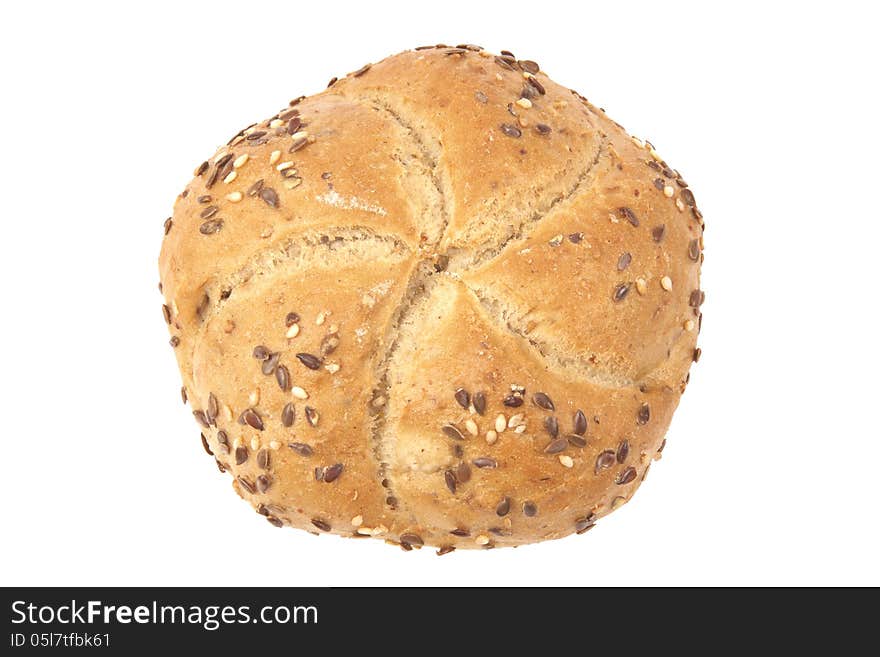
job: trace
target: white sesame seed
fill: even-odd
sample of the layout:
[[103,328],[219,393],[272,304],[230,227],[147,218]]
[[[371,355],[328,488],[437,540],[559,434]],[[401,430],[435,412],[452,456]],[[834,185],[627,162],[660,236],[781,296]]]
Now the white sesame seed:
[[475,539],[475,543],[478,545],[486,545],[488,544],[490,540],[488,536],[484,534],[479,534]]
[[242,446],[243,442],[241,438],[240,437],[236,437],[233,441],[233,448],[237,448]]
[[383,525],[379,525],[373,529],[371,533],[374,536],[380,535],[387,532],[388,528]]
[[283,184],[286,189],[293,189],[299,186],[302,182],[302,178],[292,178],[285,180]]
[[276,451],[280,448],[281,444],[279,441],[273,440],[269,442],[269,448]]
[[317,316],[315,322],[317,326],[323,325],[326,317],[325,312],[320,312]]
[[340,368],[340,365],[335,363],[328,363],[325,367],[326,371],[327,371],[332,374],[334,374],[338,372]]
[[473,419],[470,418],[465,421],[465,426],[467,430],[471,435],[476,436],[480,433],[477,424]]
[[308,398],[308,393],[302,388],[298,386],[294,386],[291,390],[292,395],[296,398],[304,400]]
[[237,175],[237,171],[233,170],[223,179],[224,184],[228,184],[232,182],[236,179]]
[[532,74],[527,71],[524,71],[522,72],[523,78],[527,79],[533,76],[532,75]]
[[253,437],[250,442],[251,449],[256,452],[260,447],[260,441],[257,437]]
[[281,171],[291,168],[295,165],[293,161],[286,161],[281,163],[276,166],[276,170]]
[[172,314],[177,317],[179,310],[178,312],[178,307],[175,300],[172,300],[171,305]]
[[508,428],[514,428],[518,427],[524,423],[524,414],[520,413],[511,416],[507,423]]
[[221,159],[227,155],[226,150],[219,152],[215,157],[213,161],[215,164],[221,160]]
[[328,329],[328,334],[333,334],[338,333],[340,327],[336,324],[331,324]]
[[675,202],[677,208],[679,212],[684,212],[685,208],[684,204],[680,198],[677,198]]
[[249,159],[249,154],[245,153],[236,158],[233,163],[233,166],[236,170],[246,164]]
[[668,198],[672,198],[674,194],[674,190],[675,191],[673,187],[669,185],[665,185],[663,191],[664,195]]
[[292,141],[296,141],[302,138],[307,138],[309,135],[307,131],[302,130],[297,132],[292,135],[291,134]]
[[277,118],[275,119],[274,119],[270,122],[269,127],[274,129],[275,128],[281,127],[285,123],[281,119]]
[[372,535],[373,530],[371,529],[373,528],[365,527],[358,527],[358,529],[356,530],[358,534],[368,536]]
[[573,458],[567,455],[563,454],[564,455],[559,455],[559,461],[564,467],[568,468],[572,468],[574,464]]
[[293,323],[288,329],[286,333],[286,338],[291,339],[296,337],[300,333],[300,328],[298,323]]
[[363,517],[360,515],[355,515],[351,520],[351,525],[356,527],[360,527],[363,523]]
[[611,213],[609,213],[608,217],[611,222],[615,224],[619,223],[619,219],[618,218],[615,214]]
[[255,406],[259,404],[260,398],[260,389],[256,387],[249,395],[249,402],[250,406]]
[[504,78],[503,77],[501,73],[496,73],[496,79],[499,81],[503,81]]
[[514,430],[515,433],[520,434],[524,433],[526,430],[526,425],[524,424],[520,424],[522,425],[517,426]]
[[673,285],[670,276],[663,276],[660,280],[660,284],[663,289],[667,291],[671,290]]
[[496,432],[501,433],[507,428],[507,420],[504,414],[499,414],[495,420],[495,428]]
[[270,155],[269,160],[269,164],[272,165],[276,164],[280,159],[282,154],[280,150],[274,150]]
[[650,147],[650,154],[654,159],[659,161],[663,159],[662,158],[658,152],[654,149]]
[[486,441],[488,445],[494,444],[497,440],[498,436],[497,432],[493,430],[489,430],[486,434]]
[[640,278],[636,280],[636,287],[637,291],[640,295],[644,295],[647,290],[647,285],[644,279]]
[[532,108],[532,103],[528,98],[524,98],[524,97],[517,100],[515,104],[522,108],[527,109]]
[[227,405],[224,404],[223,409],[224,418],[228,421],[231,421],[233,417],[232,409]]
[[695,326],[695,324],[693,320],[689,319],[685,321],[683,326],[684,330],[688,331],[689,332],[694,330]]
[[230,193],[226,195],[226,199],[231,202],[236,203],[242,200],[243,196],[240,191],[236,191]]
[[622,496],[617,496],[612,500],[611,505],[611,510],[615,510],[627,502],[626,498]]
[[631,138],[632,142],[641,148],[644,148],[645,145],[643,141],[637,137],[636,136],[632,136]]

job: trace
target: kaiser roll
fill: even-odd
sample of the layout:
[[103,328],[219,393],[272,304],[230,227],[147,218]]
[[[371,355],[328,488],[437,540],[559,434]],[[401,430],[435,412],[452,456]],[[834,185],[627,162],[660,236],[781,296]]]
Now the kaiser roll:
[[182,393],[201,427],[202,443],[237,492],[273,525],[352,537],[376,537],[408,549],[431,545],[442,555],[455,549],[512,546],[588,531],[604,515],[628,502],[664,447],[666,431],[698,352],[703,221],[687,183],[647,143],[634,138],[579,94],[552,82],[534,61],[489,53],[479,47],[438,45],[404,52],[336,79],[318,95],[297,98],[273,117],[244,129],[198,168],[167,219],[159,263],[164,314],[183,379]]

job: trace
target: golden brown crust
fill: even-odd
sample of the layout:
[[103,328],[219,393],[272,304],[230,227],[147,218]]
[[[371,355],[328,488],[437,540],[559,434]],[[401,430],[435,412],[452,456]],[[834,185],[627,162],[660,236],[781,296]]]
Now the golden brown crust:
[[694,357],[699,321],[702,220],[686,184],[649,146],[633,139],[586,100],[552,82],[536,65],[475,50],[442,47],[401,53],[340,80],[327,89],[244,131],[202,166],[175,206],[159,260],[166,315],[190,404],[220,468],[232,473],[235,489],[274,524],[345,535],[379,537],[409,548],[423,544],[448,549],[515,545],[586,531],[603,515],[629,500],[658,453]]

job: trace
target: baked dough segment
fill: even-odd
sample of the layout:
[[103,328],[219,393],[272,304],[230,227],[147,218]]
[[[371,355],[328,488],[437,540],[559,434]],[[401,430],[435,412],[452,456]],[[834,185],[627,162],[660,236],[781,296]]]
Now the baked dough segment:
[[[391,392],[383,447],[397,496],[406,503],[401,511],[420,523],[413,528],[428,544],[483,548],[485,538],[493,545],[514,545],[571,534],[585,517],[594,520],[630,499],[661,443],[680,395],[668,387],[603,386],[580,380],[554,368],[530,343],[490,317],[463,283],[448,275],[438,278],[426,298],[414,308],[405,326],[390,369]],[[578,429],[573,418],[581,409],[588,427],[582,433],[586,446],[576,446],[566,439]],[[504,398],[516,392],[510,386],[525,387],[521,406],[505,406]],[[486,393],[486,405],[482,415],[472,406],[475,393]],[[535,404],[535,393],[543,393],[552,401],[553,411]],[[467,391],[472,402],[466,410],[456,398],[458,388]],[[558,428],[555,438],[545,424],[555,417]],[[564,440],[547,453],[548,446],[556,439]],[[467,537],[452,535],[453,530],[466,530]],[[497,431],[494,445],[486,433]]]
[[[449,54],[449,49],[406,51],[373,65],[365,75],[338,80],[329,91],[385,108],[395,119],[413,131],[436,162],[438,177],[446,199],[449,223],[440,251],[463,248],[480,250],[492,246],[500,234],[514,233],[520,223],[536,212],[542,212],[558,198],[569,195],[590,168],[601,146],[602,135],[593,112],[567,89],[551,81],[542,71],[536,74],[532,85],[522,73],[496,63],[495,57],[474,52]],[[528,108],[517,104],[526,89]]]
[[699,294],[699,264],[687,257],[690,245],[703,231],[681,199],[682,188],[646,164],[653,159],[617,130],[606,155],[597,166],[591,183],[530,226],[522,239],[509,241],[499,254],[474,270],[462,272],[462,277],[494,311],[547,352],[552,352],[560,363],[592,379],[619,384],[647,380],[677,387],[682,386],[696,345],[699,313],[691,303],[693,293]]
[[[337,96],[324,95],[306,99],[296,106],[303,131],[315,139],[292,153],[288,152],[297,140],[282,127],[269,129],[269,120],[255,127],[250,135],[264,133],[259,140],[247,139],[220,149],[211,163],[227,154],[235,155],[231,162],[244,162],[229,172],[235,175],[229,184],[218,178],[208,188],[215,166],[195,177],[176,202],[171,227],[164,241],[160,258],[160,275],[181,343],[178,351],[183,372],[187,369],[187,355],[192,347],[188,337],[198,326],[205,306],[216,303],[222,290],[212,288],[217,279],[243,268],[258,253],[280,248],[290,237],[304,231],[346,226],[395,236],[415,251],[431,232],[436,240],[440,229],[426,224],[421,199],[414,193],[408,179],[421,164],[410,159],[401,145],[407,139],[398,126],[360,104],[348,102]],[[202,233],[219,225],[217,232]]]
[[[374,448],[370,402],[376,371],[389,339],[385,332],[404,292],[412,260],[405,255],[374,246],[370,258],[376,266],[364,268],[364,245],[342,245],[305,267],[294,260],[281,262],[268,274],[257,275],[238,286],[207,321],[196,342],[190,402],[195,410],[207,411],[213,394],[219,409],[217,426],[204,430],[209,446],[225,468],[232,471],[236,491],[260,511],[278,521],[315,532],[330,530],[350,536],[360,528],[391,527]],[[263,429],[238,421],[249,408],[256,412]],[[254,358],[254,349],[261,348],[279,357],[273,370],[267,358]],[[295,417],[288,427],[284,419],[286,405],[293,405]],[[259,451],[267,450],[270,465],[261,468]],[[245,447],[244,462],[237,465],[236,446]],[[226,431],[229,449],[224,448],[218,439],[218,431]],[[268,476],[269,488],[261,491],[259,477]],[[339,509],[351,509],[347,518],[340,519]],[[349,520],[357,516],[362,520],[358,527]],[[299,316],[295,323],[287,318],[291,312]],[[279,381],[277,367],[287,368]]]

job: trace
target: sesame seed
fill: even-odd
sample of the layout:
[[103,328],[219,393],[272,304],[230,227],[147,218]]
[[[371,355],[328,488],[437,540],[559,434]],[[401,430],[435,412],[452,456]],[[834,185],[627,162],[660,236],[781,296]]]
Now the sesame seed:
[[527,98],[519,98],[515,103],[520,107],[526,109],[530,109],[532,106],[532,102]]
[[356,527],[360,527],[363,523],[363,517],[360,515],[356,515],[350,521],[352,526]]
[[260,442],[258,438],[254,437],[253,437],[250,442],[251,448],[252,450],[257,451],[259,448],[261,443]]
[[500,414],[496,417],[494,426],[496,432],[501,433],[507,428],[507,420],[504,414]]
[[237,169],[242,167],[245,163],[246,164],[250,157],[249,154],[245,153],[236,158],[233,162],[233,168]]
[[509,418],[507,425],[510,429],[516,428],[523,424],[524,424],[524,414],[520,413],[514,415]]
[[573,460],[570,456],[562,454],[558,457],[559,461],[564,467],[568,468],[572,468],[574,464]]
[[315,324],[319,326],[322,325],[325,321],[325,312],[320,312],[316,317]]
[[647,291],[647,285],[644,279],[640,278],[636,280],[636,288],[639,294],[644,295]]
[[303,130],[299,130],[291,135],[291,138],[296,142],[302,140],[308,139],[309,135],[308,131]]
[[673,187],[669,185],[665,185],[663,188],[664,197],[665,196],[668,198],[672,198],[674,195],[675,191]]
[[616,496],[612,501],[610,506],[612,510],[615,510],[627,502],[626,498],[622,496]]
[[232,182],[236,179],[237,175],[237,171],[233,170],[223,179],[224,184],[228,184]]
[[478,545],[485,546],[490,542],[490,538],[484,534],[479,534],[475,539],[475,543]]
[[276,451],[280,448],[281,444],[279,441],[273,440],[269,442],[269,448]]
[[497,441],[498,435],[495,430],[489,430],[486,434],[486,440],[487,444],[492,445]]
[[520,424],[522,425],[517,426],[514,430],[515,433],[520,434],[524,433],[526,430],[526,425],[524,424]]
[[335,363],[327,363],[329,364],[325,365],[325,370],[332,374],[333,374],[337,373],[340,369],[340,365]]
[[690,332],[694,330],[695,326],[695,324],[693,320],[689,319],[684,322],[683,326],[684,330]]
[[475,420],[468,418],[465,423],[465,426],[468,432],[473,436],[477,436],[479,433],[478,425],[473,421]]
[[282,154],[280,150],[275,150],[271,152],[269,159],[269,164],[272,165],[276,164],[280,159]]
[[663,289],[667,291],[671,291],[672,287],[672,279],[668,276],[663,276],[660,280],[660,284]]
[[242,200],[243,195],[240,191],[236,191],[230,193],[226,195],[226,199],[231,202],[236,203]]
[[276,166],[276,170],[280,172],[290,168],[294,167],[294,162],[292,161],[286,161],[281,163]]
[[286,338],[290,339],[294,338],[299,334],[300,330],[299,325],[295,323],[290,326],[285,334]]
[[302,388],[298,386],[294,386],[291,390],[291,394],[296,398],[303,400],[308,399],[308,393]]

